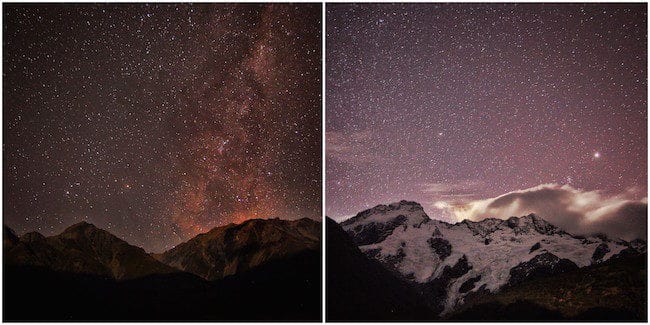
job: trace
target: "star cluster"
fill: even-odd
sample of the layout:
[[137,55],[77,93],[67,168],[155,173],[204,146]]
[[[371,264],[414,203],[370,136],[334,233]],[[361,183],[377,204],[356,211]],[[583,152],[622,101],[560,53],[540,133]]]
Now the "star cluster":
[[327,116],[327,215],[340,220],[374,205],[406,199],[422,202],[433,217],[449,218],[437,209],[547,184],[561,184],[610,196],[624,192],[642,201],[647,191],[647,37],[645,4],[327,4]]
[[150,251],[161,251],[212,227],[253,218],[320,218],[321,167],[321,75],[320,4],[287,5],[219,4],[46,4],[32,5],[6,4],[4,8],[3,95],[4,119],[4,222],[19,232],[38,231],[48,235],[84,219]]

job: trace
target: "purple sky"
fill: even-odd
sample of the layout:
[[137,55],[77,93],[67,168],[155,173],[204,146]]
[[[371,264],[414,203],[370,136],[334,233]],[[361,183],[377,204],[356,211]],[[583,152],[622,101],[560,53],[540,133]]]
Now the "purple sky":
[[580,193],[601,195],[599,200],[614,199],[612,204],[643,199],[647,196],[647,60],[646,5],[487,4],[327,4],[327,215],[339,220],[372,206],[402,199],[419,201],[432,217],[455,220],[449,211],[434,207],[457,206],[544,184],[568,185]]

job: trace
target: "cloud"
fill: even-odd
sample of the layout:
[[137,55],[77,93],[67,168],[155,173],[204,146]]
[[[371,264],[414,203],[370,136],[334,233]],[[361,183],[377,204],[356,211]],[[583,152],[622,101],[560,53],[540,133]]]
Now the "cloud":
[[373,136],[371,132],[367,131],[354,131],[350,133],[346,133],[337,131],[328,131],[326,134],[326,153],[328,159],[335,159],[349,164],[358,165],[370,163],[376,163],[383,159],[378,150],[374,147]]
[[437,202],[444,202],[447,204],[460,204],[461,202],[465,202],[469,199],[477,198],[477,194],[476,191],[484,187],[484,182],[473,180],[465,180],[452,183],[425,183],[421,184],[421,192],[430,197],[440,201]]
[[617,237],[629,240],[637,238],[646,238],[647,210],[647,197],[638,200],[639,192],[637,188],[632,188],[622,193],[614,195],[609,195],[599,191],[585,191],[568,185],[550,184],[543,184],[529,189],[510,192],[497,197],[461,203],[442,200],[434,202],[433,206],[446,211],[453,215],[457,221],[467,219],[476,221],[491,217],[505,219],[511,216],[519,216],[534,213],[570,233],[583,235],[597,233],[604,233],[611,237]]

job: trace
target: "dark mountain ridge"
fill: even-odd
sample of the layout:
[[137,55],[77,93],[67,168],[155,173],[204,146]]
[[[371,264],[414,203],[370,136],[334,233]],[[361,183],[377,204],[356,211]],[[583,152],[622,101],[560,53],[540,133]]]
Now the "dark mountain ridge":
[[303,251],[320,249],[321,228],[320,223],[308,218],[293,221],[276,219],[252,219],[239,224],[232,224],[221,227],[216,227],[207,233],[202,234],[163,253],[154,257],[166,264],[181,270],[195,274],[209,280],[219,279],[232,274],[250,269],[267,262],[288,257]]
[[[98,228],[88,222],[81,222],[67,228],[59,235],[46,237],[36,232],[27,233],[20,237],[6,236],[4,251],[4,262],[8,265],[19,265],[40,267],[60,272],[82,273],[108,277],[120,280],[137,278],[153,274],[164,274],[179,271],[156,260],[141,248],[133,246],[104,230]],[[5,226],[5,234],[14,232],[9,228]]]
[[327,321],[366,321],[389,320],[422,320],[431,319],[435,314],[426,303],[426,299],[416,287],[410,284],[398,275],[385,268],[378,262],[364,255],[356,246],[352,240],[341,227],[333,220],[326,217],[326,228],[327,244],[326,251]]
[[189,241],[200,245],[179,245],[173,256],[180,256],[192,261],[201,255],[230,257],[225,264],[219,259],[206,259],[208,269],[221,270],[218,277],[206,277],[201,272],[189,267],[179,270],[158,260],[140,248],[130,245],[106,231],[84,222],[70,226],[59,235],[47,237],[35,232],[18,236],[8,227],[4,225],[4,320],[20,321],[31,320],[73,320],[77,321],[136,320],[291,320],[320,321],[321,284],[320,222],[304,219],[293,221],[260,219],[214,229]]

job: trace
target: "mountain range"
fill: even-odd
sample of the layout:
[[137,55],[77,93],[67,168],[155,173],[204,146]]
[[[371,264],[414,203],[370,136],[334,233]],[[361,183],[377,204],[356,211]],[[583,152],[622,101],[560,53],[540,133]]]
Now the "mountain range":
[[14,231],[5,225],[3,232],[5,275],[5,320],[268,320],[272,319],[297,320],[319,320],[321,268],[320,256],[320,223],[307,218],[293,221],[277,219],[252,219],[244,222],[215,228],[161,254],[150,254],[89,223],[83,222],[70,226],[58,235],[46,237],[34,231],[18,237]]
[[222,227],[215,228],[207,233],[199,235],[184,243],[178,245],[170,250],[155,257],[163,263],[179,270],[186,271],[200,276],[208,280],[214,280],[243,271],[251,269],[270,260],[278,259],[307,250],[319,250],[321,229],[320,223],[307,218],[295,221],[277,219],[259,220],[250,220],[240,224],[232,224]]
[[8,265],[17,265],[41,267],[61,272],[80,273],[109,277],[120,280],[137,278],[153,274],[163,274],[177,272],[174,268],[160,262],[140,248],[131,245],[106,231],[102,230],[87,222],[83,222],[70,226],[58,235],[46,237],[37,232],[29,232],[20,237],[16,236],[12,229],[4,225],[4,262]]
[[[453,224],[429,218],[419,203],[406,201],[402,201],[387,205],[378,205],[336,225],[347,235],[350,241],[366,258],[376,262],[407,285],[397,285],[406,290],[416,290],[420,298],[427,301],[429,318],[463,318],[456,313],[475,303],[484,303],[500,294],[528,285],[531,281],[569,274],[591,272],[601,272],[599,266],[621,263],[646,254],[646,241],[641,239],[628,242],[620,239],[613,239],[603,235],[579,236],[568,233],[533,214],[505,219],[488,218],[478,222],[466,220]],[[624,269],[637,275],[644,271],[646,267]],[[334,227],[328,225],[328,249],[330,240],[329,230]],[[573,317],[578,314],[574,313],[558,317]],[[340,308],[336,313],[345,315]],[[328,287],[338,285],[328,282]],[[594,306],[584,305],[585,310]],[[645,284],[637,286],[645,288]]]

